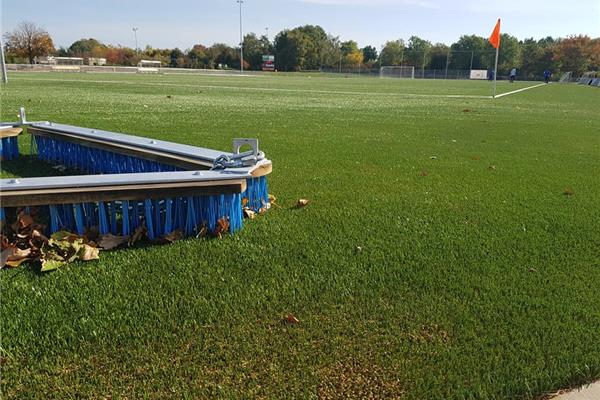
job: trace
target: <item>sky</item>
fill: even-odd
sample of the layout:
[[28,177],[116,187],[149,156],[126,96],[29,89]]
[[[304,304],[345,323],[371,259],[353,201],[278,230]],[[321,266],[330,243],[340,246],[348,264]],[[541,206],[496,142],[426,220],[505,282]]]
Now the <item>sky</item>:
[[[281,30],[307,24],[321,25],[326,31],[343,40],[356,40],[360,46],[373,45],[379,48],[387,41],[416,35],[434,42],[450,44],[465,33],[488,37],[498,17],[502,17],[502,31],[522,39],[532,37],[537,39],[548,36],[559,37],[576,34],[586,34],[593,37],[600,37],[600,0],[578,0],[571,2],[560,0],[453,0],[449,1],[431,0],[243,0],[243,32],[267,33],[271,39]],[[80,38],[94,37],[104,43],[135,47],[135,37],[132,28],[137,27],[138,46],[187,49],[197,43],[211,45],[216,42],[238,45],[239,41],[239,5],[233,0],[1,0],[1,29],[3,33],[14,29],[19,22],[26,20],[42,26],[53,36],[56,47],[69,45]]]

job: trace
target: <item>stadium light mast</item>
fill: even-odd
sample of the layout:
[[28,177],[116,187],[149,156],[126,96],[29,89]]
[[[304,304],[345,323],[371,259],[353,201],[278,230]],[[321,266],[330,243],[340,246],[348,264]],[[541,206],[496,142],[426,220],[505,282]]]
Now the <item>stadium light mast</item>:
[[138,49],[138,45],[137,32],[139,28],[137,27],[133,27],[132,29],[134,33],[135,43],[135,47],[136,53],[139,53]]
[[4,48],[1,35],[0,36],[0,66],[1,72],[0,70],[1,75],[0,80],[1,78],[2,83],[7,83],[8,79],[6,65],[5,61]]
[[236,0],[236,1],[239,5],[239,15],[240,37],[240,73],[244,74],[243,73],[244,71],[243,61],[244,63],[243,52],[243,30],[242,9],[242,5],[244,2],[244,0]]

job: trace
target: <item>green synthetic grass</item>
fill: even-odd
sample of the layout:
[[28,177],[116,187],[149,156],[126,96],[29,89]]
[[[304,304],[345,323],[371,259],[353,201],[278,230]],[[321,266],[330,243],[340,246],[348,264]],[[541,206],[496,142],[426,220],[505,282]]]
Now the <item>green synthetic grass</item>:
[[[103,252],[99,261],[72,264],[53,273],[41,274],[34,265],[1,272],[2,395],[7,398],[255,398],[328,398],[483,399],[530,398],[600,377],[600,91],[596,88],[553,84],[497,99],[440,97],[435,95],[490,95],[488,82],[426,81],[286,75],[256,77],[21,73],[10,75],[10,83],[2,89],[2,120],[15,120],[19,105],[27,106],[29,120],[44,119],[229,150],[232,137],[256,137],[275,166],[268,185],[282,207],[273,209],[265,216],[246,223],[243,231],[222,240],[188,239],[168,245]],[[3,166],[3,176],[48,174],[43,165],[26,159]],[[530,85],[498,82],[499,93]],[[298,198],[310,198],[311,204],[302,210],[291,207]],[[280,321],[291,312],[301,323],[289,326]],[[26,153],[27,137],[20,140]]]

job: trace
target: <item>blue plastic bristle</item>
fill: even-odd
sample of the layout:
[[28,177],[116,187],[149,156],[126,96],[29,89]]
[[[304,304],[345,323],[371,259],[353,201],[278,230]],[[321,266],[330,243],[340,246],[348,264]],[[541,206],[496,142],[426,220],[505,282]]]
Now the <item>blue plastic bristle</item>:
[[11,136],[13,137],[8,137],[0,139],[0,155],[2,160],[11,160],[15,159],[19,157],[18,140],[18,136]]
[[104,202],[99,202],[98,205],[98,209],[99,233],[103,235],[105,235],[109,233],[109,226],[107,214]]
[[122,233],[125,237],[126,236],[130,234],[130,232],[129,201],[122,201],[121,204],[122,226]]
[[[247,179],[247,190],[243,193],[193,197],[178,197],[156,200],[122,201],[87,203],[78,205],[50,206],[51,232],[64,228],[75,230],[79,233],[92,226],[98,226],[99,233],[103,235],[108,233],[130,235],[144,222],[147,231],[147,236],[152,240],[179,229],[187,235],[192,235],[201,227],[205,227],[211,232],[215,232],[218,219],[225,218],[229,221],[229,231],[233,233],[242,228],[243,223],[242,198],[248,198],[247,206],[257,212],[269,203],[266,176]],[[51,163],[59,163],[84,172],[98,174],[159,172],[182,170],[176,167],[149,160],[102,150],[41,136],[35,136],[38,158]]]
[[165,202],[165,218],[164,233],[167,234],[172,232],[173,230],[173,214],[172,216],[173,208],[173,203],[172,199],[166,199]]
[[73,204],[73,209],[75,217],[76,229],[77,233],[81,235],[85,233],[85,226],[84,221],[83,208],[81,204]]
[[144,202],[144,209],[145,221],[147,230],[147,234],[148,236],[151,240],[155,239],[153,224],[152,201],[149,199],[145,199]]
[[257,212],[262,208],[266,206],[269,202],[268,193],[268,188],[267,183],[266,176],[262,176],[260,177],[247,179],[247,187],[246,191],[242,194],[242,198],[248,199],[248,202],[246,206],[256,212]]
[[50,215],[50,219],[51,233],[53,233],[59,231],[60,227],[60,222],[58,214],[58,207],[54,205],[50,205],[49,208]]
[[158,172],[179,171],[181,169],[174,166],[130,156],[92,148],[77,144],[41,136],[35,136],[38,158],[51,163],[58,163],[84,172],[98,174],[138,173],[147,172]]

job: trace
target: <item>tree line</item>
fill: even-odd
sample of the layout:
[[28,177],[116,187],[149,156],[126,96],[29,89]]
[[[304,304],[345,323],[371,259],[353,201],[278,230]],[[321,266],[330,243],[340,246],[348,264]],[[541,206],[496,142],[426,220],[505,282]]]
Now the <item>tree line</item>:
[[[445,69],[460,70],[493,68],[495,51],[484,36],[464,35],[449,46],[442,43],[433,43],[417,36],[412,36],[406,41],[402,39],[388,41],[379,49],[370,45],[360,48],[355,40],[342,41],[317,25],[305,25],[279,32],[272,41],[267,37],[249,33],[243,38],[244,68],[250,70],[261,70],[262,55],[274,55],[276,68],[281,71],[293,71],[365,69],[374,69],[383,66],[413,66],[417,70]],[[240,68],[240,48],[217,42],[211,46],[196,44],[187,49],[161,49],[150,47],[139,49],[105,44],[93,38],[81,39],[66,47],[55,48],[50,34],[44,29],[31,22],[23,22],[5,36],[7,62],[24,62],[35,63],[36,57],[51,55],[90,58],[105,58],[109,65],[135,66],[141,59],[159,60],[164,66],[184,68]],[[531,38],[521,40],[509,34],[502,34],[498,73],[505,73],[512,68],[517,68],[521,77],[530,78],[538,76],[547,68],[556,75],[571,70],[576,77],[587,71],[600,69],[600,39],[582,35],[559,38],[548,37],[538,40]]]

